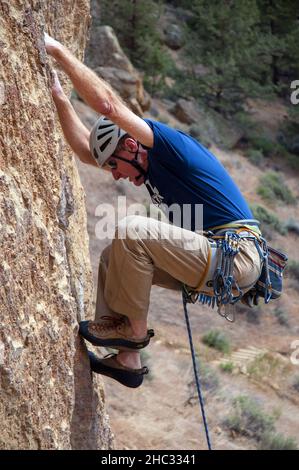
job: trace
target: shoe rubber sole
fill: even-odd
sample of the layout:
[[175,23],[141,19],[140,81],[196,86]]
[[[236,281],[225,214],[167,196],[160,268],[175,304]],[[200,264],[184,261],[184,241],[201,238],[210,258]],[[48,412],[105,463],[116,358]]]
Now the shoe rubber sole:
[[142,384],[143,380],[143,376],[149,372],[146,366],[141,369],[133,370],[135,369],[130,370],[126,368],[122,369],[120,364],[120,368],[113,367],[108,365],[107,362],[108,359],[100,359],[94,354],[90,351],[87,352],[89,357],[91,370],[96,373],[109,377],[117,381],[123,385],[130,388],[137,388]]
[[154,335],[154,330],[150,329],[147,332],[147,336],[139,341],[134,341],[121,338],[110,338],[106,339],[102,338],[98,338],[90,333],[89,333],[88,329],[88,325],[89,321],[81,321],[79,324],[79,333],[84,339],[88,341],[95,346],[110,347],[115,349],[124,350],[137,350],[141,349],[145,347],[149,344],[150,340]]

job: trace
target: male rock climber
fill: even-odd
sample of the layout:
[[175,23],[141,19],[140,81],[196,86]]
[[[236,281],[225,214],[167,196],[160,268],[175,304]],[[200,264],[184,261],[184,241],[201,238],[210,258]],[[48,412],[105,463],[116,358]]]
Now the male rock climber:
[[[191,205],[187,226],[170,218],[170,224],[140,216],[128,216],[119,223],[113,241],[102,253],[99,268],[95,321],[81,321],[79,331],[82,337],[95,346],[110,347],[119,353],[101,359],[90,352],[91,369],[95,372],[109,376],[129,387],[139,387],[148,368],[141,366],[140,350],[148,345],[154,331],[148,330],[147,322],[151,285],[156,285],[178,290],[184,285],[192,292],[199,292],[213,295],[212,279],[217,266],[218,252],[211,239],[203,234],[213,230],[214,235],[232,226],[242,234],[250,234],[251,238],[240,238],[238,252],[234,260],[233,271],[234,281],[244,295],[256,282],[261,272],[261,260],[252,236],[258,230],[250,210],[240,191],[223,166],[212,153],[187,134],[150,119],[143,119],[132,112],[110,86],[71,54],[69,50],[60,43],[46,34],[45,39],[46,50],[57,62],[73,83],[74,87],[85,102],[101,115],[91,132],[83,125],[63,91],[55,71],[52,93],[65,137],[76,155],[84,162],[109,171],[114,179],[127,178],[136,186],[145,184],[154,202],[168,207],[174,204],[183,211],[184,205]],[[202,233],[197,232],[195,208],[203,204],[203,222]]]

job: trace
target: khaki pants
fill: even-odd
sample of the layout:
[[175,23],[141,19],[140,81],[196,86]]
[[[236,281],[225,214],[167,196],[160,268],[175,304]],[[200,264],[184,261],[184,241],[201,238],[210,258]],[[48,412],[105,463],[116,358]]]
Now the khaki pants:
[[[157,220],[139,216],[128,216],[121,221],[116,231],[115,239],[102,253],[99,266],[96,312],[95,320],[105,315],[117,316],[119,314],[124,315],[131,319],[143,319],[147,317],[149,305],[151,286],[156,285],[171,289],[180,290],[183,283],[201,292],[212,293],[212,288],[207,286],[208,280],[212,278],[217,261],[217,255],[216,250],[212,250],[209,240],[204,236]],[[252,287],[260,275],[261,265],[260,258],[253,241],[244,239],[240,243],[240,252],[235,256],[234,275],[244,293]]]

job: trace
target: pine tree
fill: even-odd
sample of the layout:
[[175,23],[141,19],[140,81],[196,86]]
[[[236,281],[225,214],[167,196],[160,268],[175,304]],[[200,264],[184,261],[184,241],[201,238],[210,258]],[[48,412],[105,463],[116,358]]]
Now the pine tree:
[[[190,53],[192,63],[190,68],[189,91],[193,95],[203,98],[218,111],[225,114],[233,113],[241,109],[247,96],[258,92],[260,85],[260,78],[267,67],[257,59],[261,52],[258,39],[260,15],[256,0],[226,0],[222,2],[212,2],[208,0],[193,0],[192,5],[193,19],[189,25],[189,42],[192,46]],[[205,67],[206,72],[199,77],[196,73],[196,67],[199,63]]]
[[277,90],[283,95],[288,94],[289,83],[294,79],[299,78],[299,23],[298,19],[299,11],[299,0],[258,0],[258,4],[261,14],[261,31],[268,39],[270,59],[271,79]]

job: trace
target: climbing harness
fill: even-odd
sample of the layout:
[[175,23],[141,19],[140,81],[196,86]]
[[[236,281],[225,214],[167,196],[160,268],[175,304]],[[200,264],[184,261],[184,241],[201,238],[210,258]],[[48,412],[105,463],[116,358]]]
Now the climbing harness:
[[[226,226],[215,227],[204,234],[210,241],[212,247],[217,250],[217,265],[212,278],[208,283],[213,289],[213,294],[202,293],[194,290],[183,284],[182,289],[183,306],[189,339],[195,379],[208,447],[211,451],[211,446],[205,413],[194,349],[190,324],[188,316],[187,303],[194,303],[199,302],[213,308],[217,306],[218,313],[230,322],[235,322],[235,314],[234,307],[235,303],[241,300],[251,307],[258,304],[259,297],[263,298],[266,305],[272,299],[276,299],[281,295],[283,274],[288,259],[286,255],[267,245],[266,240],[262,237],[257,220],[240,220]],[[251,289],[243,295],[242,291],[234,277],[233,269],[235,256],[240,252],[240,240],[245,238],[254,241],[262,263],[261,273],[257,281]]]
[[[271,300],[277,299],[282,293],[283,272],[286,266],[288,258],[285,254],[269,246],[266,241],[262,236],[258,227],[259,223],[256,219],[250,220],[246,220],[248,219],[223,226],[215,227],[213,230],[203,233],[210,241],[211,245],[217,248],[218,263],[212,280],[208,282],[208,285],[213,288],[213,293],[209,294],[192,290],[188,286],[183,285],[187,303],[194,303],[198,302],[213,308],[217,306],[218,313],[230,322],[235,322],[235,311],[234,306],[239,300],[251,307],[258,305],[259,297],[263,298],[266,305]],[[262,263],[261,273],[257,281],[251,289],[244,294],[234,278],[233,272],[235,256],[240,252],[239,244],[242,239],[252,240],[254,242]]]

